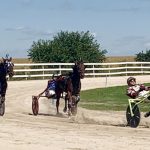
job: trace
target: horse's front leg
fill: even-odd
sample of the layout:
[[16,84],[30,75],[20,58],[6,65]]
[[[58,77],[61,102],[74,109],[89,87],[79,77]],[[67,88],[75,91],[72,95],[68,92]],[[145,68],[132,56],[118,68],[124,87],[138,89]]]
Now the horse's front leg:
[[0,103],[3,103],[5,100],[5,96],[7,88],[7,82],[5,82],[1,84],[1,99]]
[[56,100],[57,98],[56,103],[57,114],[59,114],[59,105],[60,101],[59,103],[60,99],[61,93],[57,93],[56,96],[57,94]]
[[67,112],[67,107],[68,95],[66,95],[65,98],[65,105],[63,111],[63,112]]
[[68,116],[72,115],[71,114],[72,101],[72,97],[70,91],[68,94]]

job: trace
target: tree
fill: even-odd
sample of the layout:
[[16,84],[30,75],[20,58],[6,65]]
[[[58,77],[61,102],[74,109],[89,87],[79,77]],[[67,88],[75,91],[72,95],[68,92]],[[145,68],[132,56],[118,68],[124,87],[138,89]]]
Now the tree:
[[150,62],[150,50],[146,50],[145,54],[143,51],[137,54],[136,53],[136,57],[135,60],[137,61],[146,62]]
[[95,39],[94,41],[94,36],[88,32],[90,31],[78,33],[80,32],[69,32],[67,31],[65,32],[62,31],[55,36],[54,36],[52,41],[48,41],[40,40],[36,43],[34,41],[31,47],[28,51],[28,55],[33,61],[34,62],[63,62],[67,63],[73,62],[76,60],[82,59],[85,62],[103,62],[105,59],[105,54],[108,52],[105,50],[101,50],[99,45]]
[[28,51],[28,55],[30,59],[32,59],[33,62],[42,62],[51,61],[51,57],[50,57],[52,54],[52,46],[51,41],[47,40],[45,41],[40,39],[40,40],[37,41],[39,42],[33,42],[32,46],[31,47]]

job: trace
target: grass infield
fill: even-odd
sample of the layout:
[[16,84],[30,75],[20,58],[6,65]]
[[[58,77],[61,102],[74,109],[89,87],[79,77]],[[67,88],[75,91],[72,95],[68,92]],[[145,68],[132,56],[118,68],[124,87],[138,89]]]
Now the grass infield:
[[[93,110],[102,110],[125,111],[128,105],[128,98],[129,98],[126,94],[126,92],[127,86],[118,86],[114,87],[100,88],[90,90],[82,91],[81,92],[81,100],[79,104],[79,106],[85,108]],[[144,112],[150,110],[150,103],[142,103],[144,104],[140,104],[140,110]],[[149,84],[145,84],[145,85],[150,86],[150,82]]]

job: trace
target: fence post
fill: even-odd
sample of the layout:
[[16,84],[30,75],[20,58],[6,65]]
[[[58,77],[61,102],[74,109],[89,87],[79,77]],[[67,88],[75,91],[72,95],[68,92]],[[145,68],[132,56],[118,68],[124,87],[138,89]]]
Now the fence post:
[[[109,78],[110,76],[110,70],[109,68]],[[108,67],[110,68],[110,65]]]
[[106,77],[105,87],[107,87],[107,74]]
[[[28,74],[25,70],[25,75],[29,75]],[[26,77],[26,80],[28,80],[28,77]],[[25,69],[28,67],[24,66]]]
[[59,74],[61,75],[62,74],[61,69],[61,65],[59,65]]
[[95,73],[94,66],[93,64],[93,77],[95,77]]
[[43,81],[45,79],[44,76],[44,65],[42,65],[43,73]]
[[141,73],[143,76],[143,67],[142,69],[143,65],[141,63]]
[[127,72],[128,71],[127,66],[127,62],[125,66],[126,66],[126,77],[128,75]]

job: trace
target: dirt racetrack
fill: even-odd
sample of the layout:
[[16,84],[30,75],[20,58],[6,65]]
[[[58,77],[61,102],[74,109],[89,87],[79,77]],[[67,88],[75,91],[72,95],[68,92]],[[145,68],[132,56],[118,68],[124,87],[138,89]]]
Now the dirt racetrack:
[[[125,111],[121,112],[117,112],[91,111],[85,109],[79,108],[77,116],[69,119],[66,114],[62,113],[62,108],[60,108],[61,115],[56,115],[55,108],[51,101],[44,98],[40,98],[40,114],[37,116],[33,116],[32,113],[31,104],[32,100],[31,99],[32,95],[36,95],[42,91],[46,87],[47,81],[45,80],[37,81],[9,81],[6,99],[6,112],[4,116],[0,118],[0,149],[3,150],[70,150],[135,150],[150,150],[150,118],[144,118],[142,113],[141,122],[139,128],[134,128],[126,127]],[[94,78],[88,79],[86,78],[82,80],[82,90],[101,87],[120,85],[125,85],[127,77],[110,77],[106,78]],[[150,76],[140,76],[136,78],[138,83],[143,83],[150,82]],[[61,102],[63,106],[63,99]]]

